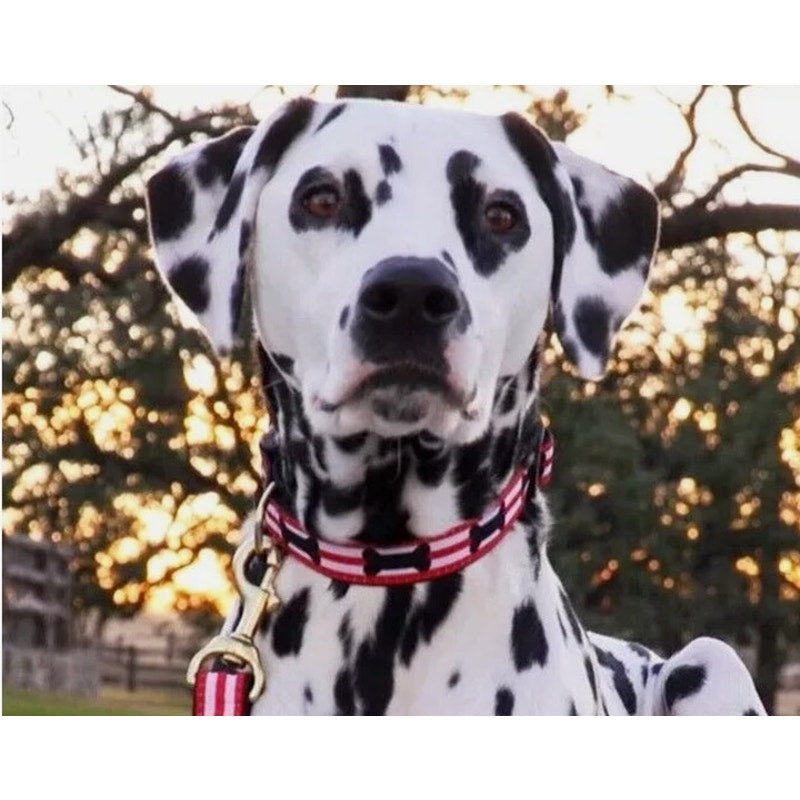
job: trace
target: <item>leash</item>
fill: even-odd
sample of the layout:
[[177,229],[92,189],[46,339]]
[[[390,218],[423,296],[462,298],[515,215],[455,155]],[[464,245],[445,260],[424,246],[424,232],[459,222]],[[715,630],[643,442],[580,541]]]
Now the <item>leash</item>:
[[[254,637],[264,617],[274,612],[281,603],[273,584],[286,554],[293,557],[311,569],[334,579],[364,585],[399,585],[430,580],[462,569],[492,550],[514,526],[521,515],[530,491],[548,486],[551,482],[554,453],[554,438],[548,428],[542,425],[535,457],[530,468],[517,470],[488,511],[479,519],[460,523],[442,534],[425,540],[384,547],[334,543],[309,535],[299,522],[270,498],[276,486],[270,479],[269,444],[261,442],[266,486],[260,498],[256,513],[254,536],[242,542],[235,552],[232,563],[235,584],[240,597],[241,609],[237,622],[230,632],[217,635],[191,659],[187,672],[187,682],[194,687],[193,716],[248,716],[253,702],[263,693],[266,678],[264,667]],[[211,667],[202,667],[210,659],[214,659]]]

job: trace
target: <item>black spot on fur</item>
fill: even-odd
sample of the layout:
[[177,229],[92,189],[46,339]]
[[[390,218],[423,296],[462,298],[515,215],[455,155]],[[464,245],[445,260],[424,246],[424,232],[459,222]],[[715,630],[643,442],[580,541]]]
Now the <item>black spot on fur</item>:
[[338,323],[341,330],[342,330],[346,327],[349,316],[350,309],[350,305],[346,305],[341,311]]
[[588,655],[584,655],[584,666],[590,686],[594,702],[596,703],[598,698],[596,677],[591,660]]
[[586,349],[598,358],[605,359],[608,354],[612,310],[601,297],[583,297],[577,303],[573,313],[573,317],[577,332]]
[[[584,223],[587,239],[596,250],[601,268],[606,274],[613,276],[624,270],[632,267],[642,260],[647,262],[655,244],[658,211],[656,199],[645,189],[632,181],[626,181],[616,197],[612,198],[601,208],[592,208],[586,199],[584,186],[581,178],[573,177],[572,181],[577,205]],[[607,170],[610,182],[618,181],[619,177]]]
[[577,709],[574,700],[570,699],[568,714],[568,715],[572,716],[576,716],[577,714]]
[[320,487],[320,500],[322,508],[330,516],[336,516],[352,512],[361,506],[363,498],[363,491],[360,485],[349,487],[340,487],[326,480]]
[[459,683],[460,679],[460,672],[454,671],[450,676],[447,683],[448,688],[453,688]]
[[344,452],[349,453],[354,453],[361,449],[365,443],[367,438],[367,432],[363,432],[344,437],[338,438],[334,438],[334,442],[337,447]]
[[664,662],[659,662],[652,665],[651,670],[653,677],[658,676],[660,672],[664,665]]
[[252,231],[252,227],[250,222],[246,220],[243,220],[240,229],[239,250],[238,250],[240,259],[244,257],[248,248],[250,242]]
[[583,630],[572,605],[568,597],[562,588],[559,588],[559,593],[571,628],[576,641],[580,644],[583,642]]
[[394,173],[400,172],[402,168],[402,162],[396,150],[390,145],[386,144],[378,145],[380,161],[383,172],[386,177]]
[[362,542],[373,544],[387,544],[403,542],[412,537],[407,527],[408,513],[402,509],[401,494],[409,466],[410,459],[407,451],[403,450],[396,455],[397,446],[394,440],[382,440],[381,444],[386,447],[386,452],[394,457],[378,465],[369,467],[363,484],[363,506],[365,518],[363,527],[356,538]]
[[671,711],[676,701],[691,696],[700,690],[706,681],[706,668],[702,665],[683,665],[675,668],[667,677],[664,686],[664,696],[667,709]]
[[350,621],[350,613],[348,612],[342,619],[337,630],[337,636],[342,647],[342,652],[345,660],[349,660],[352,653],[353,643],[353,633]]
[[365,192],[362,180],[358,172],[351,169],[344,173],[345,201],[342,210],[341,226],[351,231],[357,237],[371,218],[371,201]]
[[315,130],[316,133],[323,129],[327,125],[337,118],[345,109],[345,104],[339,104],[330,110],[319,124]]
[[351,672],[346,668],[342,668],[337,675],[334,686],[334,699],[337,715],[342,715],[351,716],[355,714],[355,702]]
[[298,135],[305,129],[309,122],[316,103],[308,98],[297,98],[288,103],[282,116],[275,121],[264,136],[254,160],[253,169],[264,168],[274,170],[283,155]]
[[566,641],[567,637],[567,632],[562,619],[561,615],[558,610],[556,613],[559,626],[562,634],[562,638]]
[[310,685],[306,684],[304,688],[304,694],[303,692],[304,700],[308,703],[313,703],[313,693]]
[[462,573],[456,572],[427,583],[427,594],[422,604],[415,609],[409,618],[407,627],[401,644],[400,657],[402,663],[408,666],[413,658],[420,640],[429,643],[437,629],[446,620],[461,590],[463,579]]
[[208,279],[209,265],[205,259],[199,256],[192,256],[185,259],[169,272],[168,278],[171,286],[188,307],[198,314],[207,309],[210,301],[210,291]]
[[600,665],[605,668],[611,670],[613,677],[613,685],[625,708],[628,714],[632,715],[636,713],[636,695],[632,684],[626,670],[624,663],[616,658],[613,654],[595,646],[594,648]]
[[241,172],[233,176],[217,215],[214,225],[214,229],[209,236],[209,241],[213,238],[215,234],[226,228],[237,208],[242,196],[245,180],[245,173]]
[[237,129],[228,134],[210,142],[202,148],[195,170],[198,181],[202,187],[206,188],[216,181],[221,181],[226,184],[230,181],[237,162],[246,143],[255,129],[251,126]]
[[535,663],[544,666],[548,656],[548,644],[543,626],[533,600],[529,599],[516,609],[513,616],[511,634],[511,650],[515,667],[519,672],[528,669]]
[[311,441],[315,459],[322,472],[327,470],[327,462],[325,456],[325,439],[321,436],[313,436]]
[[454,269],[455,265],[451,255],[447,250],[443,250],[441,254],[443,259],[450,267]]
[[753,708],[748,708],[748,709],[744,711],[742,715],[747,716],[759,716],[759,713]]
[[419,436],[413,438],[411,446],[416,460],[416,468],[417,476],[423,485],[433,487],[438,486],[449,466],[451,458],[451,451],[441,446],[441,440],[433,441],[433,437],[426,436],[426,432],[422,432]]
[[553,323],[566,357],[570,361],[574,364],[578,364],[578,355],[575,343],[566,333],[566,322],[562,306],[560,300],[553,305]]
[[497,412],[502,415],[510,413],[516,407],[518,383],[516,376],[510,378],[506,377],[501,377],[498,382],[497,388],[496,407]]
[[387,180],[382,180],[377,184],[376,195],[376,202],[378,205],[382,205],[392,198],[392,190],[390,185]]
[[571,202],[564,188],[560,186],[555,174],[556,155],[546,138],[521,115],[514,113],[508,113],[501,118],[504,131],[511,144],[516,150],[533,178],[539,194],[550,212],[553,224],[553,270],[551,282],[551,293],[554,301],[558,296],[564,257],[572,248],[575,237],[576,225]]
[[514,700],[514,695],[508,687],[502,687],[497,690],[495,700],[495,715],[500,716],[509,716],[513,714]]
[[179,165],[172,165],[166,167],[154,175],[147,184],[147,191],[151,228],[154,239],[159,242],[171,240],[178,237],[192,221],[194,212],[194,191]]
[[354,683],[356,694],[361,701],[363,713],[367,715],[375,715],[384,714],[391,699],[394,688],[394,662],[411,606],[413,587],[407,586],[387,588],[383,606],[376,622],[373,636],[365,640],[358,649],[355,661],[355,678]]
[[461,447],[457,454],[453,480],[458,488],[458,499],[459,509],[462,519],[470,519],[476,517],[485,509],[491,495],[491,486],[487,466],[487,462],[492,440],[491,436],[492,432],[488,430],[480,439]]
[[536,378],[538,370],[540,346],[542,340],[541,337],[532,350],[527,362],[527,375],[526,390],[529,395],[534,391]]
[[509,473],[513,465],[513,460],[516,448],[517,432],[515,426],[510,426],[502,431],[495,439],[493,446],[491,468],[492,476],[495,481],[500,481]]
[[350,584],[345,582],[333,579],[328,586],[329,590],[336,600],[342,599],[347,594]]
[[644,659],[649,660],[651,656],[650,652],[646,648],[639,644],[635,642],[628,642],[627,644],[629,648],[635,653]]
[[[515,192],[508,190],[498,190],[487,197],[486,187],[472,176],[481,159],[469,151],[458,151],[449,158],[446,170],[447,178],[451,185],[451,203],[454,211],[456,224],[467,252],[470,256],[475,269],[480,275],[487,277],[494,273],[504,261],[508,252],[521,249],[530,237],[530,229],[523,202]],[[482,219],[485,206],[496,199],[514,207],[517,213],[517,224],[507,233],[495,234],[485,228]]]
[[240,261],[238,265],[235,279],[232,287],[230,299],[231,321],[231,328],[233,334],[237,331],[240,319],[243,303],[246,268],[244,261]]
[[450,464],[451,456],[450,451],[445,451],[439,454],[434,454],[417,461],[416,469],[417,477],[423,485],[430,487],[435,487],[440,484]]
[[272,635],[272,646],[275,654],[281,657],[299,653],[302,646],[304,629],[308,618],[308,607],[310,591],[307,587],[296,593],[279,611],[274,624]]

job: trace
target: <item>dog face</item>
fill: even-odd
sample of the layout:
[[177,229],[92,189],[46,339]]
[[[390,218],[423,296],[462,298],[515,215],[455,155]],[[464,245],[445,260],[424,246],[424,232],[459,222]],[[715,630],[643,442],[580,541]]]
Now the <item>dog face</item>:
[[257,333],[267,352],[292,360],[289,380],[300,392],[312,430],[341,437],[367,430],[389,438],[424,431],[457,444],[474,440],[488,428],[497,379],[520,372],[536,343],[550,309],[564,348],[584,377],[602,376],[614,333],[637,302],[645,282],[657,235],[656,199],[637,184],[555,145],[517,114],[500,118],[384,102],[362,101],[325,105],[302,99],[289,104],[255,129],[244,129],[181,154],[149,181],[148,204],[158,264],[174,289],[197,314],[217,348],[230,345],[244,282],[249,277]]

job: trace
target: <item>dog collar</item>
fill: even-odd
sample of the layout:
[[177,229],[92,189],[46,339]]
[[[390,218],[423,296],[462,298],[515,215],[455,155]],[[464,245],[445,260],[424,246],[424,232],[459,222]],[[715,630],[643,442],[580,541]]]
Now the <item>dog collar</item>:
[[537,487],[545,487],[550,483],[554,451],[554,441],[549,429],[543,426],[536,458],[530,469],[518,468],[486,512],[479,518],[460,522],[443,533],[423,539],[414,539],[404,543],[382,546],[350,542],[336,543],[309,534],[299,521],[272,499],[265,504],[261,519],[262,530],[288,554],[309,568],[329,578],[351,584],[386,586],[407,584],[431,580],[460,570],[478,560],[498,545],[519,519],[527,500]]

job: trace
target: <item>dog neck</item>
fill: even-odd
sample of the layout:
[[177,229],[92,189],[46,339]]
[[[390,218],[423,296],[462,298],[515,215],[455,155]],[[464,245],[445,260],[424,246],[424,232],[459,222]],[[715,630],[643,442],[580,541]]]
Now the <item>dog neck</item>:
[[[478,517],[488,508],[517,467],[530,465],[536,450],[539,419],[537,397],[540,344],[536,344],[520,373],[500,377],[496,386],[490,425],[484,435],[467,445],[452,445],[424,433],[392,439],[365,432],[342,438],[314,434],[304,413],[301,395],[288,379],[294,366],[289,358],[257,348],[266,400],[277,436],[269,458],[272,478],[276,484],[274,498],[313,535],[334,541],[354,540],[368,544],[386,544],[433,536],[464,520]],[[538,518],[541,511],[537,497],[526,514]]]

